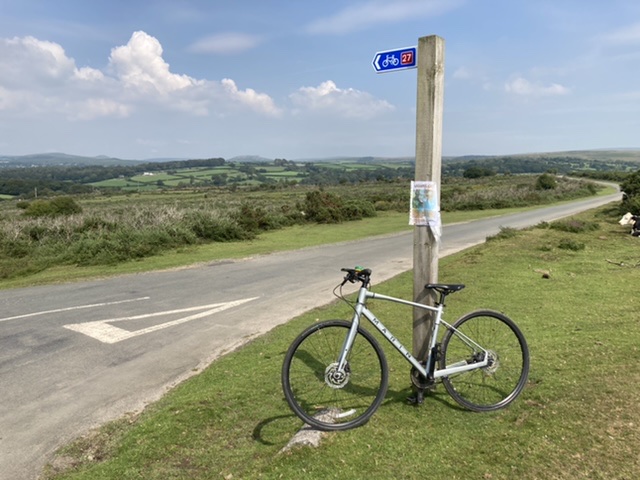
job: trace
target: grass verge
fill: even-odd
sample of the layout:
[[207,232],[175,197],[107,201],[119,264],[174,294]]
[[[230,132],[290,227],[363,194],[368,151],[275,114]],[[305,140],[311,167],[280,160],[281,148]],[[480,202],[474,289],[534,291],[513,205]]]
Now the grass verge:
[[[623,479],[639,478],[640,372],[640,334],[635,313],[639,305],[635,289],[640,263],[639,242],[616,224],[617,212],[605,207],[570,218],[567,228],[545,225],[493,238],[484,244],[440,260],[440,280],[465,283],[469,287],[449,300],[447,321],[476,308],[496,308],[513,317],[527,337],[532,358],[530,380],[521,397],[507,409],[486,415],[461,410],[439,386],[420,407],[407,406],[405,399],[410,393],[409,368],[402,358],[385,346],[390,368],[390,387],[385,401],[367,425],[350,431],[329,434],[318,449],[301,447],[288,454],[278,453],[302,424],[288,409],[280,389],[280,369],[286,348],[303,327],[319,319],[348,317],[349,308],[339,303],[307,313],[215,362],[201,374],[186,381],[141,414],[121,419],[64,448],[48,471],[46,479],[147,479],[406,478],[467,479],[540,478],[549,479],[604,478]],[[370,306],[397,335],[411,345],[411,310],[377,301]],[[408,298],[413,290],[410,272],[375,287],[377,291]]]
[[[336,224],[315,224],[299,225],[262,233],[252,241],[218,242],[181,248],[161,254],[111,265],[78,266],[74,265],[56,265],[39,272],[14,278],[0,278],[0,289],[16,288],[53,283],[70,282],[151,271],[177,268],[225,259],[235,259],[331,243],[356,240],[377,235],[391,234],[410,230],[408,223],[408,213],[385,211],[372,218]],[[497,209],[443,212],[443,223],[454,223],[519,212],[537,207]],[[608,194],[614,192],[613,188],[608,188],[598,194]]]

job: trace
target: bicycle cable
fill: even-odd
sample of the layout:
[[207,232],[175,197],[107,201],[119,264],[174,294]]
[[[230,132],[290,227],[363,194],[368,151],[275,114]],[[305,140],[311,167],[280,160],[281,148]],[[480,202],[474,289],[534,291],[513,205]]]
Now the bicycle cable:
[[[354,303],[348,299],[346,297],[343,293],[343,288],[349,279],[350,278],[346,277],[342,282],[335,286],[332,292],[335,297],[339,299],[345,303],[357,314]],[[369,279],[368,284],[368,288],[371,288],[371,284]]]

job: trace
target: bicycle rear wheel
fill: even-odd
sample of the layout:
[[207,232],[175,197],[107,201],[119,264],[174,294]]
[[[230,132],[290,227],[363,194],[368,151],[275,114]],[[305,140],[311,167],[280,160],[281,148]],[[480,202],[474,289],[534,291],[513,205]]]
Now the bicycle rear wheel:
[[472,312],[462,317],[453,325],[454,329],[449,329],[443,337],[441,350],[440,369],[482,361],[484,357],[483,351],[467,340],[464,335],[489,352],[489,366],[443,377],[442,381],[448,393],[461,405],[473,411],[484,412],[500,409],[514,401],[521,392],[527,382],[530,360],[526,341],[522,333],[512,320],[498,312],[485,310]]
[[321,430],[342,430],[357,427],[367,422],[384,399],[388,385],[388,367],[383,351],[374,337],[366,330],[359,328],[347,361],[345,372],[337,372],[337,361],[352,323],[339,320],[330,320],[313,325],[298,336],[289,349],[285,357],[282,370],[282,385],[287,402],[296,415],[309,425]]

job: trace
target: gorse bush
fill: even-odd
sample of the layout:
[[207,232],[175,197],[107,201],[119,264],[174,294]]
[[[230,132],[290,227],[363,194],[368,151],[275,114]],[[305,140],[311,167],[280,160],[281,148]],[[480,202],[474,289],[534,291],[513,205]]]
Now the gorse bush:
[[516,237],[518,234],[518,230],[514,228],[510,227],[500,227],[500,232],[492,236],[488,236],[486,239],[487,241],[502,240]]
[[579,251],[584,250],[586,247],[584,243],[572,239],[564,238],[566,239],[561,239],[557,247],[564,250]]
[[640,214],[640,169],[630,175],[623,181],[621,183],[621,188],[624,193],[622,204],[621,202],[619,213],[622,214],[630,212],[636,215]]
[[344,221],[358,220],[367,217],[372,217],[376,215],[374,204],[364,199],[353,199],[346,201],[340,196],[324,191],[307,192],[305,201],[301,208],[304,212],[306,217],[309,221],[320,223],[338,223]]
[[233,215],[233,219],[244,229],[255,234],[261,231],[265,231],[277,229],[297,223],[301,222],[303,217],[290,209],[283,209],[279,212],[274,210],[269,210],[263,206],[244,201]]
[[76,202],[72,197],[57,197],[51,200],[35,200],[26,204],[24,207],[24,215],[32,217],[53,217],[76,214],[82,212],[82,208]]
[[555,176],[550,174],[545,173],[539,176],[536,181],[535,186],[535,190],[551,190],[555,189],[558,185],[558,183]]
[[560,231],[568,232],[573,233],[580,233],[598,230],[601,226],[596,222],[589,222],[580,220],[572,219],[567,220],[562,220],[556,221],[550,224],[549,228]]

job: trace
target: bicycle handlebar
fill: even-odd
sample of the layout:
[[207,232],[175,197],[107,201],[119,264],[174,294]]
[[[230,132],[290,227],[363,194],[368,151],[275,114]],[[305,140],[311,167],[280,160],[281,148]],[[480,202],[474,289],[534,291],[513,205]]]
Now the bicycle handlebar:
[[372,271],[368,269],[360,267],[356,267],[354,268],[342,268],[340,271],[347,272],[341,285],[343,285],[347,282],[354,283],[357,281],[361,282],[365,287],[369,284]]

